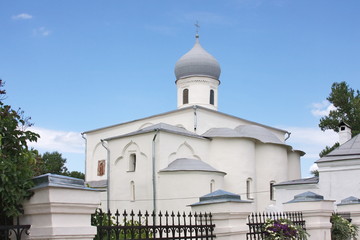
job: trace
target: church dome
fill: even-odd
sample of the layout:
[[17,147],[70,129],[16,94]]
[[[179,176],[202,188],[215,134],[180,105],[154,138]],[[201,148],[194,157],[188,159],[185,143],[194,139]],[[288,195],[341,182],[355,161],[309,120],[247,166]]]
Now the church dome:
[[187,77],[196,76],[204,76],[216,79],[218,80],[221,72],[220,66],[217,60],[213,56],[203,49],[199,42],[198,34],[197,36],[195,44],[191,50],[184,55],[176,62],[175,66],[175,70],[176,80]]

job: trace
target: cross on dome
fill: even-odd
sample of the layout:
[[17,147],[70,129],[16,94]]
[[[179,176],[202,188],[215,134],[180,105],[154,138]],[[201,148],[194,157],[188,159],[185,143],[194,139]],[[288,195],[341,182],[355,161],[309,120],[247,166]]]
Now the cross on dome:
[[198,35],[200,26],[197,20],[195,24],[194,24],[196,28],[196,38],[199,38],[199,33]]

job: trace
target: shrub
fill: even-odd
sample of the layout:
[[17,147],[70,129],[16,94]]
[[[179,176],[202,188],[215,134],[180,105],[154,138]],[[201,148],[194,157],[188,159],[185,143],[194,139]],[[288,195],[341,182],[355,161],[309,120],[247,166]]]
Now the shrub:
[[[151,234],[150,229],[140,228],[138,227],[144,225],[140,222],[135,220],[129,220],[125,221],[121,224],[116,222],[116,217],[112,216],[110,212],[106,213],[102,212],[101,209],[97,209],[95,213],[92,216],[91,223],[93,226],[97,226],[98,230],[94,240],[107,239],[115,240],[116,239],[144,239],[152,237],[152,232]],[[118,217],[121,215],[117,213]]]
[[351,238],[356,238],[358,235],[358,226],[352,224],[346,219],[337,214],[333,214],[330,221],[331,221],[332,225],[331,230],[331,239],[334,240],[347,240]]
[[267,219],[263,227],[265,229],[263,229],[265,236],[265,240],[292,240],[301,239],[306,240],[309,235],[306,232],[301,226],[295,224],[291,221],[287,219],[280,219],[276,220],[272,219]]

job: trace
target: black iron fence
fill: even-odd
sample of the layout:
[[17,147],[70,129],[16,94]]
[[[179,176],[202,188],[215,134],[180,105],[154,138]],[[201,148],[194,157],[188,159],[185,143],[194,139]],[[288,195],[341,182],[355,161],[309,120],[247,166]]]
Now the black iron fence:
[[136,215],[132,210],[129,214],[125,210],[122,214],[117,211],[114,215],[110,211],[106,213],[98,210],[93,216],[92,221],[93,225],[97,226],[97,233],[96,240],[119,239],[154,239],[158,240],[177,239],[191,239],[198,240],[202,239],[211,240],[215,238],[214,230],[215,226],[212,222],[212,217],[211,213],[198,213],[190,214],[169,212],[155,214],[155,212],[149,213],[146,211],[144,214],[139,211]]
[[285,219],[289,220],[295,225],[299,226],[304,229],[305,229],[305,222],[303,219],[302,213],[300,212],[286,212],[276,213],[267,212],[263,213],[252,213],[252,214],[248,216],[248,222],[247,224],[249,228],[249,232],[247,234],[247,240],[259,240],[264,239],[265,235],[264,229],[263,227],[267,219],[271,219],[276,220]]
[[29,235],[29,230],[31,226],[29,225],[20,225],[19,222],[19,217],[17,217],[16,224],[14,225],[0,225],[0,239],[3,240],[7,240],[12,239],[21,240],[24,234]]

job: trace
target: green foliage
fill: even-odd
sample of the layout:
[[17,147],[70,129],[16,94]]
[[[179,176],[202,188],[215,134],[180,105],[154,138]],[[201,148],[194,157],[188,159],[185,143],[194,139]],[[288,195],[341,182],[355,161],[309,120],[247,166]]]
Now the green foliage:
[[333,214],[331,218],[332,227],[331,230],[331,239],[334,240],[347,240],[351,238],[356,238],[358,235],[358,226],[352,224],[347,220],[340,216],[336,214]]
[[49,173],[68,176],[83,179],[85,179],[85,174],[77,171],[73,171],[69,172],[65,165],[67,160],[67,159],[62,157],[62,154],[56,151],[52,152],[53,153],[47,152],[46,152],[42,155],[38,154],[36,150],[34,150],[37,156],[36,158],[35,175],[40,175]]
[[326,155],[341,145],[337,142],[331,147],[327,146],[326,145],[325,149],[322,150],[319,154],[320,157],[322,157]]
[[315,177],[319,177],[319,171],[318,170],[314,170],[310,172],[312,173],[311,174]]
[[56,151],[55,152],[49,153],[50,152],[45,152],[42,156],[42,160],[44,164],[44,173],[62,174],[67,172],[67,168],[65,167],[66,159],[62,157],[62,154]]
[[265,240],[294,240],[299,239],[306,240],[309,235],[301,226],[295,224],[291,221],[287,219],[279,219],[275,220],[271,218],[267,219],[263,227],[263,230],[265,234]]
[[334,82],[331,88],[331,92],[327,100],[337,108],[334,110],[330,111],[329,116],[322,117],[320,120],[319,127],[323,130],[331,129],[338,132],[339,124],[342,122],[344,122],[350,126],[352,130],[352,137],[360,133],[360,94],[359,90],[355,90],[349,87],[346,82],[339,82],[341,83]]
[[[113,240],[118,239],[145,239],[153,237],[149,228],[147,234],[145,229],[141,230],[137,227],[142,225],[142,223],[138,221],[133,220],[124,221],[123,224],[117,224],[115,217],[108,213],[104,213],[98,208],[93,216],[92,214],[91,225],[99,227],[104,226],[117,226],[112,230],[98,229],[98,232],[94,239],[94,240],[109,239]],[[102,238],[98,235],[101,230]]]
[[28,142],[32,142],[37,141],[39,135],[25,129],[33,124],[29,123],[30,118],[24,117],[24,112],[20,110],[15,110],[9,105],[4,104],[2,101],[6,92],[2,89],[3,83],[0,79],[0,223],[1,225],[1,220],[17,216],[21,213],[23,200],[30,197],[32,193],[28,190],[32,187],[33,168],[35,161],[35,155],[33,151],[28,148]]
[[85,180],[85,174],[81,172],[77,171],[73,171],[65,173],[68,175],[66,176],[68,176],[81,179]]

